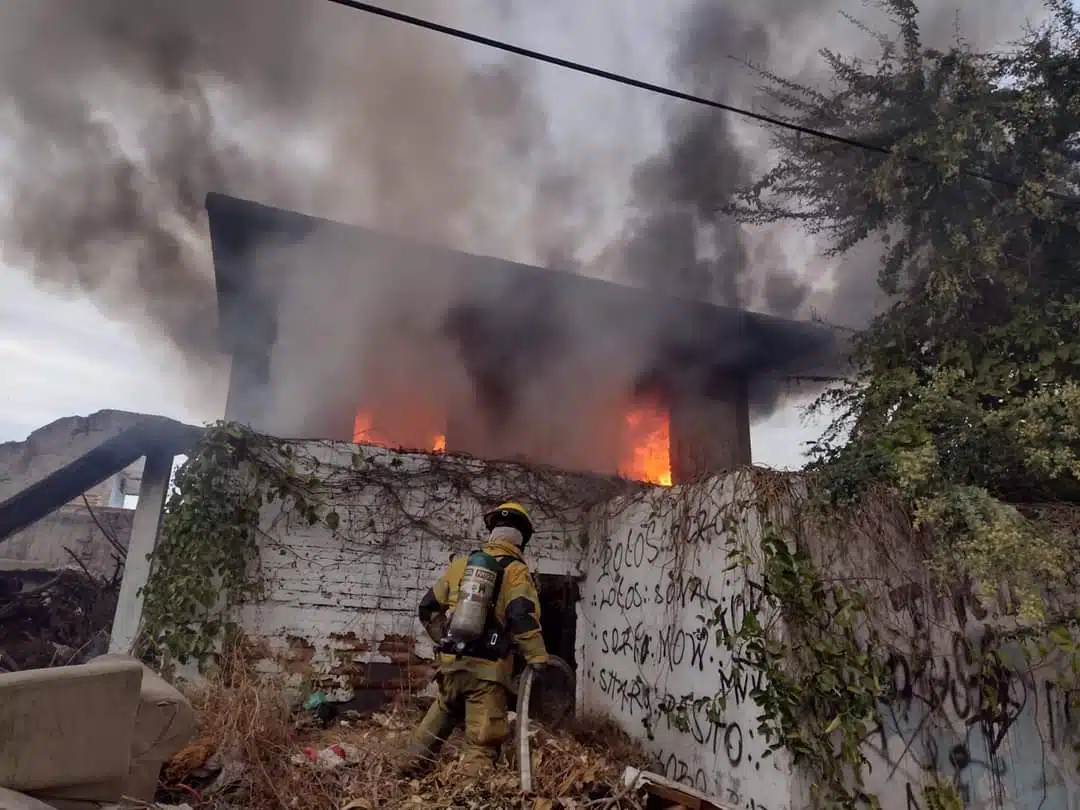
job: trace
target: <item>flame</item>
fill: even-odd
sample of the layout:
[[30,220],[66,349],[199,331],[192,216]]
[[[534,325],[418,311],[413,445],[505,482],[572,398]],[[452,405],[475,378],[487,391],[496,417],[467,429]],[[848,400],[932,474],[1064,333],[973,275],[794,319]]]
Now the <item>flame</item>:
[[360,443],[371,444],[386,447],[390,447],[394,445],[391,441],[374,430],[371,416],[362,410],[357,410],[354,420],[353,433],[353,443]]
[[632,479],[667,486],[673,484],[670,453],[670,425],[669,416],[665,409],[657,406],[638,404],[628,411],[625,417],[625,444],[629,449],[620,468],[620,474]]
[[[402,448],[402,442],[393,440],[374,429],[371,415],[362,410],[358,410],[355,415],[353,429],[353,442],[374,445],[389,448]],[[446,437],[442,434],[437,434],[432,436],[428,446],[431,452],[442,453],[446,452]]]
[[[638,402],[626,411],[622,426],[622,446],[624,450],[618,469],[619,474],[630,479],[671,487],[673,480],[671,462],[669,414],[664,407]],[[425,432],[420,424],[408,425],[408,419],[394,429],[377,430],[372,413],[361,409],[355,412],[352,437],[354,443],[374,445],[387,448],[415,448],[421,444],[430,453],[446,453],[447,440],[445,433],[427,433],[428,438],[424,439]],[[380,426],[387,427],[380,419]]]

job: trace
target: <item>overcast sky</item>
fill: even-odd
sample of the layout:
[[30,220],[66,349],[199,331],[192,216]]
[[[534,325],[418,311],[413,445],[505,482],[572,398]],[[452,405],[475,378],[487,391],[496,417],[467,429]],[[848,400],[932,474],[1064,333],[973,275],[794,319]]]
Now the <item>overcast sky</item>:
[[[189,403],[174,358],[127,323],[110,321],[88,299],[35,288],[18,268],[2,267],[0,271],[0,378],[4,397],[0,403],[0,441],[21,440],[31,431],[57,418],[111,408],[161,414],[196,423],[221,417],[224,401]],[[524,45],[662,83],[672,82],[666,66],[671,30],[685,4],[680,0],[591,0],[586,4],[568,0],[536,5],[503,0],[519,12],[508,18],[494,11],[499,4],[488,4],[489,12],[475,19],[479,32],[509,38]],[[665,100],[545,66],[540,72],[542,89],[551,107],[552,126],[571,141],[617,151],[629,168],[658,144]],[[799,409],[793,405],[753,429],[754,458],[757,463],[783,467],[800,467],[803,442],[813,437],[820,426],[802,424]],[[613,196],[625,185],[625,178],[612,177]],[[373,24],[367,17],[354,13],[355,25]],[[621,212],[612,210],[613,223]]]

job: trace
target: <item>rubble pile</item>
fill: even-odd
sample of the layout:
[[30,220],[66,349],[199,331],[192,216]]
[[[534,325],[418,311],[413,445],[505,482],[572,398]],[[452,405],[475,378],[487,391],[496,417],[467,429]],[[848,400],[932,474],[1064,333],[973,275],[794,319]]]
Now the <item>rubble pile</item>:
[[26,570],[0,570],[0,672],[82,663],[106,651],[118,593],[118,577],[109,583],[76,569],[54,571]]
[[292,810],[361,810],[408,808],[608,808],[643,808],[643,799],[622,786],[621,777],[627,766],[646,767],[650,762],[642,750],[611,722],[603,719],[579,720],[555,733],[536,726],[532,730],[533,794],[521,795],[514,744],[506,744],[494,774],[481,780],[461,775],[455,754],[461,732],[455,732],[431,773],[407,780],[396,775],[410,732],[425,708],[415,701],[400,701],[385,711],[366,715],[350,713],[327,724],[313,714],[292,712],[281,690],[249,680],[229,686],[210,686],[191,696],[201,716],[201,737],[175,755],[164,771],[158,802],[204,810],[251,810],[277,807]]

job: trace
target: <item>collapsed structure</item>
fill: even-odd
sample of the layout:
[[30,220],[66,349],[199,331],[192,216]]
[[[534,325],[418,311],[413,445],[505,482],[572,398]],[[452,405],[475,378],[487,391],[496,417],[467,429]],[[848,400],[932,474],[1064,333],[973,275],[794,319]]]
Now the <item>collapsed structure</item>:
[[832,332],[822,327],[666,296],[597,279],[421,245],[402,239],[212,193],[207,199],[224,349],[233,358],[226,417],[277,436],[370,441],[389,446],[463,452],[485,459],[517,458],[567,469],[613,474],[668,484],[750,463],[750,411],[754,382],[814,366],[839,351]]

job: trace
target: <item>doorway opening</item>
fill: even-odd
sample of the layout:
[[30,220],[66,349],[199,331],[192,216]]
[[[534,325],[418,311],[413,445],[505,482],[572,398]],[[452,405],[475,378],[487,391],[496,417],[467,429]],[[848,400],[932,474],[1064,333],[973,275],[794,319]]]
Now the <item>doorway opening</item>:
[[[533,718],[550,727],[556,726],[573,713],[576,700],[576,638],[577,606],[580,596],[579,584],[573,577],[565,575],[534,574],[540,603],[542,633],[548,654],[562,659],[568,669],[557,666],[546,668],[542,679],[534,680],[530,704]],[[519,672],[524,669],[524,663],[518,656],[517,667]]]
[[535,578],[540,602],[542,631],[548,654],[556,655],[563,659],[572,669],[576,670],[576,650],[577,604],[580,598],[580,588],[576,579],[568,575],[536,574]]

